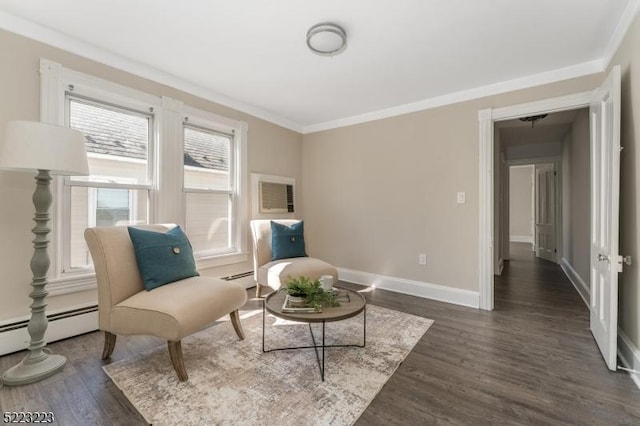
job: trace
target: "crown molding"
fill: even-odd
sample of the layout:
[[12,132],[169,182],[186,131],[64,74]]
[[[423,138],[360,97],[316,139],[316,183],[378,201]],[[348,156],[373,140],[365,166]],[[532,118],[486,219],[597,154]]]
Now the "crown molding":
[[406,114],[461,102],[542,85],[603,72],[602,60],[595,60],[576,65],[488,85],[468,90],[456,92],[411,103],[349,117],[303,127],[302,133],[305,134],[347,126]]
[[152,81],[175,88],[184,92],[239,111],[256,117],[300,133],[304,126],[273,113],[229,97],[185,80],[174,75],[117,54],[89,43],[82,41],[32,22],[4,12],[0,10],[0,28],[5,30],[72,53]]
[[603,70],[606,70],[611,64],[613,57],[618,49],[640,9],[640,0],[629,0],[629,1],[609,41],[602,57],[603,65]]

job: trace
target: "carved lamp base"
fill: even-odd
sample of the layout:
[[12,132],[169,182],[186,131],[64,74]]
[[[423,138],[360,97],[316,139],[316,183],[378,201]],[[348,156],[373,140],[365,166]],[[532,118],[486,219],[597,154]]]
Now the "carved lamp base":
[[63,369],[67,359],[61,355],[44,353],[45,356],[35,360],[28,356],[26,357],[18,364],[6,371],[2,378],[4,385],[22,385],[37,382],[54,374]]

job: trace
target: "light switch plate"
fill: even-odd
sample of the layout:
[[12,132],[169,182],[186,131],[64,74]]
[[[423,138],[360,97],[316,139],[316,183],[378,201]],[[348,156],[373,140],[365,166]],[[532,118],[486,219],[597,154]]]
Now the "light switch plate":
[[466,193],[464,192],[457,192],[457,203],[460,204],[464,204],[466,201]]

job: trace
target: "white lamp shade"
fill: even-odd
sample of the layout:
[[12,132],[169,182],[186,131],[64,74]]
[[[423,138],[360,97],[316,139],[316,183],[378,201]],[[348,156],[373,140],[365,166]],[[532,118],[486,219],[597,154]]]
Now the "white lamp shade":
[[83,133],[72,128],[31,121],[12,121],[7,124],[4,137],[0,144],[0,169],[19,171],[27,171],[48,170],[51,174],[66,175],[89,175],[89,170]]

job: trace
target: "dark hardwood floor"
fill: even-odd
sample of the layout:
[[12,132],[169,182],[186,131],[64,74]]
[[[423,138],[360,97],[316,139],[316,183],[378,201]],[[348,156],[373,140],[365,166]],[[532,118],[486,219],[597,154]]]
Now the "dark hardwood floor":
[[[364,293],[370,303],[433,319],[435,323],[419,342],[359,419],[356,425],[423,425],[441,424],[462,425],[503,424],[634,425],[640,425],[640,391],[626,373],[608,371],[589,332],[589,316],[585,305],[556,264],[534,258],[524,244],[513,244],[511,258],[501,277],[496,277],[496,310],[489,312],[432,301],[377,289]],[[54,411],[61,425],[128,425],[145,424],[143,420],[101,369],[102,334],[95,332],[51,344],[51,349],[68,357],[68,363],[63,372],[37,384],[0,389],[0,408],[4,411]],[[119,337],[112,360],[119,360],[145,349],[166,343],[150,337]],[[0,370],[4,371],[25,356],[24,352],[0,357]],[[249,300],[246,309],[259,308],[259,301]],[[353,288],[361,286],[344,284]]]

